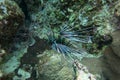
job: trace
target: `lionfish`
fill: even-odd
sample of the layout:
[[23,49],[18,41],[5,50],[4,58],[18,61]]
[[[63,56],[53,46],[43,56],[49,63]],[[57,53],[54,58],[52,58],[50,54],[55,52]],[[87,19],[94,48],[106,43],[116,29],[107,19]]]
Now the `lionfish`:
[[90,34],[93,33],[94,30],[93,27],[90,27],[81,29],[77,29],[74,27],[70,28],[65,26],[65,27],[62,28],[60,32],[60,35],[64,38],[69,39],[67,40],[76,42],[85,43],[92,43],[92,39],[94,37]]
[[79,56],[79,59],[82,55],[86,55],[88,53],[83,49],[82,48],[78,50],[79,49],[75,49],[62,44],[56,43],[56,41],[54,41],[54,43],[52,45],[52,49],[58,52],[59,53],[63,54],[64,57],[66,58],[66,57],[72,60],[77,59],[78,59]]
[[[92,36],[88,35],[85,35],[91,32],[93,28],[91,27],[79,30],[74,30],[74,28],[71,28],[65,27],[60,30],[59,35],[64,38],[70,40],[68,41],[73,41],[83,43],[92,43]],[[78,50],[79,49],[72,48],[65,45],[61,43],[58,43],[54,35],[54,34],[53,32],[51,36],[48,37],[51,39],[52,45],[53,46],[51,46],[53,50],[57,51],[59,53],[64,54],[62,55],[66,58],[67,57],[73,60],[74,60],[79,57],[80,59],[80,56],[88,54],[87,51],[82,48]]]

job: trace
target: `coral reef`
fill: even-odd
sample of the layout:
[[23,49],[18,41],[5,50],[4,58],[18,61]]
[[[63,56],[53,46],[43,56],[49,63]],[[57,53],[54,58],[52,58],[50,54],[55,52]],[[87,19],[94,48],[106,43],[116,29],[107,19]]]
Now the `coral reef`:
[[[113,31],[115,30],[114,27],[114,25],[111,25],[110,20],[111,22],[111,18],[113,15],[113,8],[110,8],[112,4],[112,1],[108,1],[108,3],[106,0],[100,1],[93,1],[89,0],[85,2],[86,1],[77,0],[79,1],[74,1],[74,0],[69,2],[65,0],[61,1],[57,1],[57,0],[55,1],[45,1],[42,6],[39,5],[38,9],[41,11],[36,12],[32,12],[31,16],[30,14],[31,20],[32,22],[31,27],[33,31],[33,35],[36,36],[37,36],[41,39],[48,39],[48,33],[52,30],[54,34],[54,35],[57,39],[59,35],[66,37],[70,40],[72,40],[68,42],[74,46],[79,47],[77,48],[82,47],[79,45],[82,45],[83,49],[85,46],[90,53],[97,54],[102,51],[103,47],[107,44],[104,44],[104,43],[100,46],[99,42],[103,42],[98,40],[101,40],[101,36],[103,36],[107,35]],[[75,28],[70,32],[65,31],[61,33],[61,28],[63,31],[64,27],[68,27],[65,29],[68,29]],[[79,41],[86,43],[90,42],[88,43],[94,42],[91,44],[86,44],[76,43]],[[81,31],[85,29],[86,28],[87,30],[85,31]],[[78,35],[78,32],[80,36],[76,36]],[[93,28],[94,29],[89,29],[89,28]],[[75,31],[79,29],[79,31]],[[73,42],[76,40],[77,42]],[[92,40],[91,38],[92,35]],[[85,33],[82,33],[83,32]],[[87,36],[89,37],[86,37]],[[84,37],[86,38],[83,38]]]
[[39,75],[39,79],[42,79],[40,78],[47,80],[51,80],[55,79],[62,80],[69,80],[67,79],[71,80],[75,80],[73,79],[78,80],[96,80],[96,79],[95,75],[91,74],[88,70],[87,67],[83,66],[80,62],[79,64],[79,61],[76,61],[76,60],[72,62],[70,62],[60,54],[55,52],[56,51],[48,50],[43,52],[45,53],[43,54],[38,55],[39,60],[38,71]]
[[[24,23],[24,15],[22,11],[19,7],[14,1],[8,0],[1,0],[0,3],[0,38],[3,39],[7,39],[7,40],[15,35],[19,27],[23,25]],[[1,41],[3,41],[2,39]]]
[[112,17],[112,22],[113,20],[112,24],[113,24],[115,29],[110,35],[112,36],[113,40],[112,44],[107,48],[105,50],[105,56],[104,54],[105,58],[105,62],[109,65],[105,65],[108,67],[109,72],[106,73],[108,77],[109,76],[111,79],[112,80],[119,80],[120,76],[119,78],[120,73],[119,69],[120,63],[119,65],[120,55],[120,34],[119,36],[120,32],[120,26],[119,21],[120,23],[119,19],[120,21],[119,15],[120,11],[119,13],[120,1],[120,0],[118,0],[116,3],[115,7],[114,8],[114,17]]
[[21,77],[17,76],[15,76],[14,75],[13,80],[18,80],[18,79],[22,80],[26,80],[26,79],[30,78],[31,74],[30,76],[30,73],[25,71],[21,69],[18,70],[18,75],[21,75]]
[[[120,23],[119,24],[120,18],[120,13],[119,9],[120,5],[120,0],[69,0],[71,1],[65,0],[8,0],[1,0],[0,3],[0,44],[8,43],[12,40],[11,44],[8,46],[2,45],[0,48],[0,79],[5,80],[18,80],[16,79],[25,80],[98,80],[118,80],[114,78],[116,77],[119,79],[120,72],[118,71],[119,61],[119,41],[120,41],[119,37]],[[109,67],[105,65],[109,63]]]
[[75,73],[74,72],[71,64],[68,63],[63,57],[63,56],[56,52],[52,50],[48,50],[43,53],[45,54],[38,55],[39,59],[39,65],[38,66],[39,70],[38,68],[39,75],[39,79],[50,80],[58,79],[59,80],[73,80],[74,78]]
[[91,74],[88,70],[87,67],[86,67],[77,61],[75,61],[74,64],[77,69],[77,79],[75,80],[97,80],[95,76],[96,75]]

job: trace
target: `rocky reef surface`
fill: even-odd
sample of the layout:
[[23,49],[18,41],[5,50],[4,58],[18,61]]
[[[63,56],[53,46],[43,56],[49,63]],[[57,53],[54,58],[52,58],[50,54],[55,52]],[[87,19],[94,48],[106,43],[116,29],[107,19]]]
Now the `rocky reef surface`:
[[120,13],[119,9],[120,5],[120,0],[69,0],[71,1],[65,0],[1,0],[0,3],[0,80],[119,80],[120,70],[119,71],[120,50],[119,52],[120,44],[119,46],[120,40],[119,34],[120,32]]
[[24,22],[24,14],[20,8],[17,4],[18,3],[13,2],[15,1],[7,0],[1,0],[0,3],[0,39],[1,39],[0,43],[2,43],[2,41],[7,40],[7,41],[17,33],[19,27],[23,26]]

